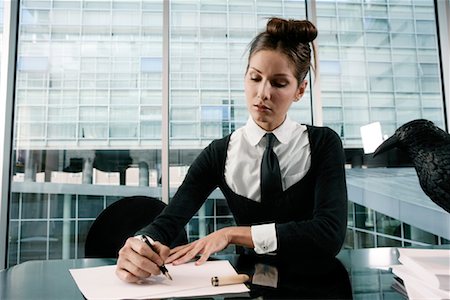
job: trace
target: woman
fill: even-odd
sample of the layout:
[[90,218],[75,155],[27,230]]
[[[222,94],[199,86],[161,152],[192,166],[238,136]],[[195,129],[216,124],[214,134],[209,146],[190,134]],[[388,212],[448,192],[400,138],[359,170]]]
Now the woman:
[[[161,273],[158,267],[164,263],[182,264],[200,254],[196,264],[203,264],[210,255],[225,248],[231,243],[253,249],[257,254],[333,256],[340,250],[345,236],[347,219],[347,199],[344,166],[345,161],[341,141],[337,134],[329,128],[301,125],[289,119],[287,113],[292,103],[300,100],[307,86],[306,76],[310,66],[311,56],[310,44],[317,37],[317,30],[311,22],[271,18],[268,23],[265,31],[256,36],[250,45],[247,69],[245,75],[245,96],[250,117],[246,125],[226,137],[214,141],[203,150],[191,166],[184,181],[165,210],[149,225],[136,233],[152,237],[156,242],[154,252],[138,238],[129,238],[119,253],[116,273],[123,281],[134,282],[146,277]],[[216,187],[221,189],[238,226],[224,228],[191,243],[170,250],[167,246],[197,211]],[[278,168],[281,179],[274,175],[268,181],[265,169],[267,157],[272,157],[272,165]],[[266,181],[274,183],[275,188],[266,188]],[[264,149],[269,143],[273,148]],[[274,159],[271,150],[276,154]]]

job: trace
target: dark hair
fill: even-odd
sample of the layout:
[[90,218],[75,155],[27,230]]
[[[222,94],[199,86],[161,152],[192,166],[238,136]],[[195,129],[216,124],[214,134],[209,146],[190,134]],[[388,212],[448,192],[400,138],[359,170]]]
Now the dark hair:
[[[299,20],[275,18],[271,18],[266,25],[266,30],[258,34],[252,41],[249,46],[249,54],[248,61],[256,53],[262,50],[276,50],[286,55],[295,67],[294,74],[300,84],[306,76],[311,65],[311,52],[310,43],[316,38],[318,33],[316,28],[310,21],[304,20]],[[314,54],[314,61],[315,59],[315,49],[313,44]],[[315,61],[313,65],[317,65]]]

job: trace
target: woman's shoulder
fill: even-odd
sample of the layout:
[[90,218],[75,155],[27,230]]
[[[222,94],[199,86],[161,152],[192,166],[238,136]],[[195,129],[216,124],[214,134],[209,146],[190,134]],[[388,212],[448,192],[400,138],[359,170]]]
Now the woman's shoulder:
[[306,125],[309,135],[312,136],[319,138],[331,138],[336,139],[336,138],[340,140],[340,138],[338,134],[334,130],[329,127],[325,126],[320,126]]
[[336,151],[343,148],[342,141],[339,135],[334,130],[329,127],[325,126],[313,126],[307,125],[309,141],[311,147],[311,151],[327,151],[325,152],[332,151]]
[[317,158],[313,160],[316,162],[325,162],[329,157],[333,162],[345,163],[345,156],[342,141],[340,137],[334,130],[329,127],[323,126],[308,126],[308,130],[310,143],[310,148],[313,156]]
[[232,133],[229,134],[223,137],[218,139],[214,139],[209,145],[208,147],[215,149],[220,149],[226,147],[229,142],[230,138],[232,134]]
[[229,134],[221,138],[212,140],[208,145],[202,152],[202,156],[210,157],[214,159],[220,158],[224,157],[225,154],[228,146],[231,134]]

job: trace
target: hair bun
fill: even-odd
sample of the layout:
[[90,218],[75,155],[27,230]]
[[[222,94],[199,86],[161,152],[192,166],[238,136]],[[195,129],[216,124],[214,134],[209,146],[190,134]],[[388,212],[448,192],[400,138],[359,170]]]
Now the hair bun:
[[278,18],[271,18],[267,24],[266,29],[267,33],[276,37],[281,40],[284,40],[292,42],[297,41],[295,42],[307,43],[311,42],[316,38],[318,33],[317,29],[310,21],[306,20],[299,20],[289,19],[289,20]]

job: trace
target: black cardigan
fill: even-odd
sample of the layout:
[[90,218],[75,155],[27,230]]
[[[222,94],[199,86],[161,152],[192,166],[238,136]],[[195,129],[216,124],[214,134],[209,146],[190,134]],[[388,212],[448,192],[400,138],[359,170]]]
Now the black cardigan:
[[338,253],[344,241],[347,223],[347,196],[344,165],[345,159],[341,141],[338,135],[333,131],[326,127],[307,126],[311,152],[311,166],[308,172],[301,180],[285,190],[275,205],[268,206],[236,194],[226,184],[224,173],[227,151],[230,135],[214,141],[202,151],[192,164],[184,180],[168,206],[164,210],[152,223],[136,233],[145,234],[162,243],[168,245],[198,210],[213,190],[219,186],[226,199],[237,225],[246,226],[267,223],[275,223],[278,243],[277,254],[287,253],[334,256]]

